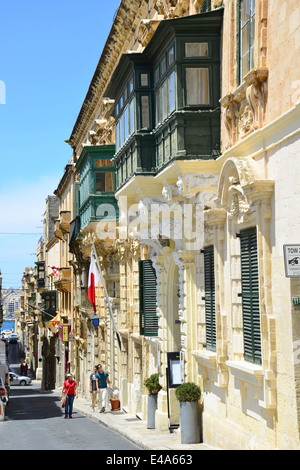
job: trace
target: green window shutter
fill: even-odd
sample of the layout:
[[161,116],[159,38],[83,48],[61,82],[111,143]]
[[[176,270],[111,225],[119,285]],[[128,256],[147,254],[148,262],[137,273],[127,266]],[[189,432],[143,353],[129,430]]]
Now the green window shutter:
[[146,336],[158,336],[158,319],[156,311],[156,294],[157,290],[156,273],[151,260],[144,260],[139,262],[139,269],[140,291],[140,334]]
[[214,246],[204,247],[204,263],[205,285],[205,309],[206,331],[206,346],[208,350],[216,351],[216,326],[215,303],[215,286],[214,263]]
[[242,294],[243,323],[244,339],[244,359],[250,362],[261,364],[261,340],[260,319],[259,296],[259,279],[258,264],[257,241],[256,227],[251,229],[244,230],[240,232],[241,255]]

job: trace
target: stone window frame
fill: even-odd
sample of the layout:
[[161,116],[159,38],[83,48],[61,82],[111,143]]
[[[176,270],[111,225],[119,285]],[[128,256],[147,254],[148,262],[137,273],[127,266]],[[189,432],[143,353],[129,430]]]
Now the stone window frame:
[[[276,380],[275,369],[276,351],[275,336],[276,322],[272,313],[271,286],[270,280],[271,274],[270,228],[271,212],[271,201],[275,182],[261,179],[255,161],[246,157],[228,158],[221,170],[215,208],[206,210],[204,214],[206,237],[204,244],[215,243],[216,301],[216,319],[217,341],[216,352],[208,351],[203,347],[193,353],[203,379],[213,383],[215,387],[226,389],[228,385],[229,373],[233,376],[242,401],[247,399],[247,393],[252,393],[256,389],[257,406],[268,409],[276,408]],[[259,274],[261,315],[262,364],[254,364],[243,359],[243,341],[233,343],[234,330],[241,332],[242,326],[242,305],[239,296],[241,282],[239,257],[240,243],[236,235],[239,230],[257,226],[257,235],[259,259]],[[225,254],[229,256],[224,241],[229,236],[228,245],[236,260],[235,266],[230,262],[225,271],[230,270],[231,302],[230,311],[225,303],[225,276],[224,266]],[[201,345],[201,339],[197,344]]]

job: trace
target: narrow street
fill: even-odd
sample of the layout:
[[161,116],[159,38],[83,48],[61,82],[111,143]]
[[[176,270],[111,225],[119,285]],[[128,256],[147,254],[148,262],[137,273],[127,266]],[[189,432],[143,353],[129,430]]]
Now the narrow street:
[[[136,446],[112,431],[75,411],[72,419],[64,420],[59,398],[55,393],[41,391],[39,383],[35,382],[26,386],[15,385],[11,386],[10,400],[6,410],[6,420],[0,423],[0,450],[121,450],[140,450]],[[8,352],[8,358],[10,365],[10,370],[19,373],[20,369],[20,361],[18,344],[10,344]]]

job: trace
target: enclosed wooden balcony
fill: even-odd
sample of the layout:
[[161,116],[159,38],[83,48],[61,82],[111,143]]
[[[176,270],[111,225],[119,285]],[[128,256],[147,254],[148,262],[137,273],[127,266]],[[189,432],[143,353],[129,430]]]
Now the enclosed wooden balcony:
[[60,268],[59,275],[57,279],[54,283],[56,289],[62,292],[71,292],[71,267],[62,267],[64,268]]
[[60,214],[60,230],[64,233],[69,233],[70,231],[71,213],[70,211],[61,211]]

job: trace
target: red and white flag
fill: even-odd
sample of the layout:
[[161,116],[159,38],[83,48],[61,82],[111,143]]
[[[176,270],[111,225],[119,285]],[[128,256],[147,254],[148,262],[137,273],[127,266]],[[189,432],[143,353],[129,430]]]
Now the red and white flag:
[[95,289],[96,285],[100,283],[101,279],[98,271],[93,253],[91,253],[91,261],[89,270],[88,287],[88,298],[92,304],[93,306],[94,311],[96,314],[96,300]]
[[59,275],[59,272],[60,268],[55,266],[47,265],[45,264],[44,266],[48,267],[52,269],[54,274],[57,276]]

